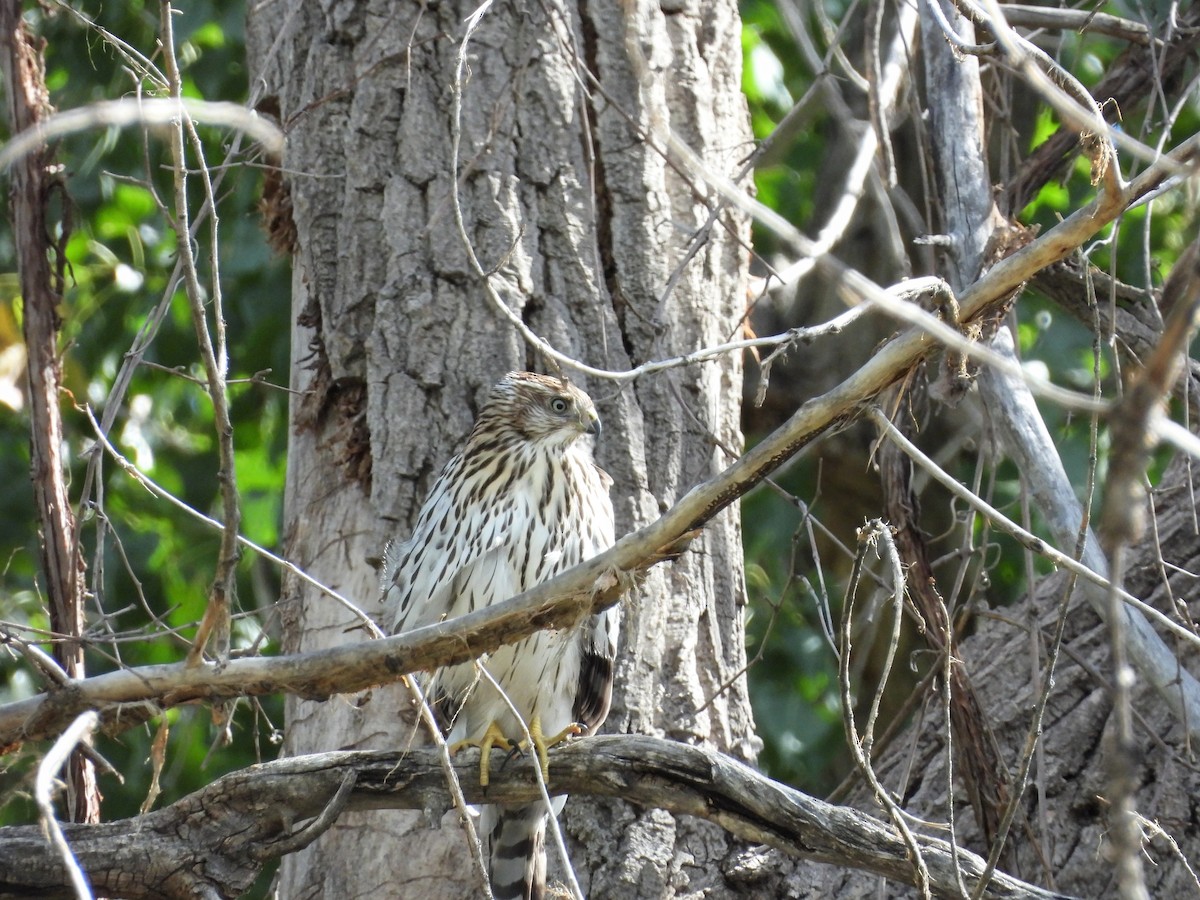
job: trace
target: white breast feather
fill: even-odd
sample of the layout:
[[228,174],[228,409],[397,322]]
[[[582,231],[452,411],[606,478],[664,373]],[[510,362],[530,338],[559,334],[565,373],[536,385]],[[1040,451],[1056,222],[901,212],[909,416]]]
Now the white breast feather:
[[[582,443],[568,449],[561,461],[541,459],[520,478],[513,479],[501,497],[479,485],[472,500],[456,513],[448,473],[460,460],[452,461],[418,515],[418,524],[408,542],[389,550],[385,559],[385,608],[394,632],[407,631],[501,602],[610,547],[614,541],[612,505],[608,497],[609,477],[590,460],[590,452]],[[500,647],[484,663],[526,721],[538,714],[546,734],[553,734],[572,723],[574,698],[584,646],[615,655],[618,613],[612,609],[575,630],[539,632],[514,645]],[[511,737],[522,733],[506,704],[491,685],[480,685],[473,663],[444,668],[435,677],[430,690],[467,698],[450,734],[451,740],[478,736],[493,720]],[[581,481],[583,505],[562,495],[567,478],[555,478],[558,489],[550,498],[557,515],[550,530],[538,514],[551,464],[569,469],[569,477]],[[476,480],[499,482],[501,478],[491,472],[475,472]],[[472,497],[471,485],[459,485],[458,497]]]

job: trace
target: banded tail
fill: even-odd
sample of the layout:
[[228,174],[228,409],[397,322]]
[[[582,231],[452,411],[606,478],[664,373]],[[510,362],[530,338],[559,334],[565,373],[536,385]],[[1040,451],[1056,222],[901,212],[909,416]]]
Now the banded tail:
[[547,861],[545,847],[547,812],[542,802],[525,806],[486,806],[481,809],[480,831],[488,846],[489,878],[495,900],[542,900],[546,895],[546,875]]

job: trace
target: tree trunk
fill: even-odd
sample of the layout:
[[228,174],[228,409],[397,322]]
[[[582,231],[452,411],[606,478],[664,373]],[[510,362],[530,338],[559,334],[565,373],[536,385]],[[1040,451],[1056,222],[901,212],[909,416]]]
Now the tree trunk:
[[[251,8],[248,28],[254,79],[277,101],[289,144],[283,162],[295,222],[292,428],[285,519],[288,556],[320,580],[377,614],[379,593],[371,563],[389,539],[406,537],[419,503],[470,424],[484,392],[508,369],[545,368],[547,363],[490,304],[455,224],[453,139],[457,59],[473,4],[386,2],[309,4],[291,1]],[[711,228],[706,194],[646,140],[655,114],[716,173],[734,178],[748,149],[747,119],[740,91],[740,41],[736,3],[689,1],[645,6],[498,3],[486,9],[471,37],[462,71],[461,138],[457,167],[463,224],[484,271],[526,325],[566,354],[597,368],[616,370],[729,339],[739,327],[745,293],[747,228],[738,215],[723,211]],[[757,749],[744,678],[742,553],[737,512],[726,512],[674,564],[656,568],[626,602],[615,702],[606,729],[705,743],[749,760]],[[627,384],[574,376],[596,401],[605,426],[598,457],[613,476],[619,534],[644,523],[739,451],[740,361],[734,356]],[[284,860],[279,895],[348,897],[367,892],[415,897],[479,896],[458,827],[431,828],[426,816],[401,813],[348,814],[313,846]],[[572,863],[588,896],[661,896],[725,888],[717,865],[729,852],[729,837],[712,826],[616,802],[573,800],[566,811]],[[389,690],[322,703],[289,699],[286,753],[403,746],[416,733],[403,692]],[[291,652],[364,639],[349,612],[294,578],[285,584],[285,648]],[[648,72],[635,76],[624,42],[631,38],[648,58]]]

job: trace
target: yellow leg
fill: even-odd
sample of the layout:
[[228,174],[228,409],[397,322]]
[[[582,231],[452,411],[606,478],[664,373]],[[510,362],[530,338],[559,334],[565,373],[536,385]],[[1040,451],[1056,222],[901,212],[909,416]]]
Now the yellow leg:
[[582,733],[584,729],[577,724],[573,723],[548,739],[543,734],[539,717],[535,716],[529,724],[529,730],[542,772],[543,779],[548,782],[549,774],[548,749]]
[[453,756],[466,747],[478,747],[481,751],[480,774],[480,785],[484,787],[488,786],[490,777],[490,753],[494,745],[509,746],[511,742],[500,729],[497,723],[492,721],[480,739],[468,739],[457,742],[448,749]]

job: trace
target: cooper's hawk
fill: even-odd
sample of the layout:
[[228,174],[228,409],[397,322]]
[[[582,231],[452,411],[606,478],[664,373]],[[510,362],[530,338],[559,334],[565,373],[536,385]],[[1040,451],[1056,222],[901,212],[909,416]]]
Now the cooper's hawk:
[[[610,477],[594,463],[591,436],[600,434],[600,422],[590,397],[563,379],[513,371],[493,387],[462,450],[444,468],[423,505],[410,540],[387,551],[384,571],[385,609],[395,633],[448,619],[503,601],[612,546],[615,522],[609,495]],[[545,746],[571,732],[575,722],[592,732],[606,719],[610,704],[620,612],[614,607],[569,630],[540,631],[518,643],[500,648],[481,662],[503,690],[534,738],[538,757],[546,773]],[[541,898],[545,889],[545,807],[540,803],[528,807],[486,806],[481,812],[480,833],[489,849],[489,873],[495,898]],[[448,741],[482,746],[481,783],[487,784],[489,751],[494,742],[503,748],[522,741],[526,732],[494,685],[480,678],[472,663],[440,669],[431,680],[429,695],[437,698],[450,726]],[[566,798],[555,798],[554,815],[560,812]]]

